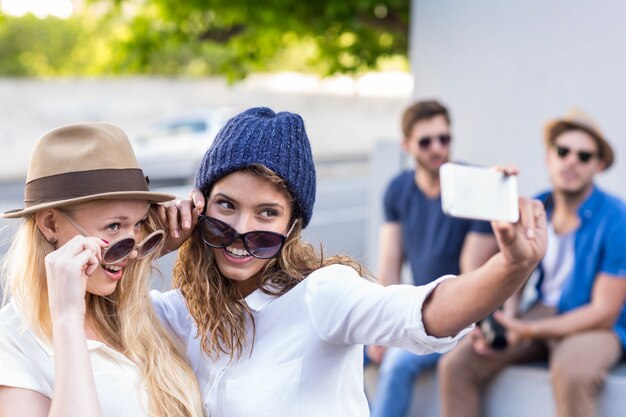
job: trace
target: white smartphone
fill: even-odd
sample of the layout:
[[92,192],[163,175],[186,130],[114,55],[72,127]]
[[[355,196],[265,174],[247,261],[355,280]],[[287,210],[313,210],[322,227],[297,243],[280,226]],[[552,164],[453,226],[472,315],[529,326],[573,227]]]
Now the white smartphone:
[[455,217],[491,221],[502,221],[514,223],[519,220],[518,192],[516,176],[508,176],[494,169],[453,163],[445,163],[440,169],[442,209],[445,214]]

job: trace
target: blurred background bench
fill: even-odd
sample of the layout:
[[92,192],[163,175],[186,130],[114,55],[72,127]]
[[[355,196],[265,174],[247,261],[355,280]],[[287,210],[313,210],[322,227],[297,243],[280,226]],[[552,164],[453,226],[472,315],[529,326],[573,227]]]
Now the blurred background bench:
[[[523,365],[515,365],[507,368],[493,380],[484,394],[485,417],[523,417],[554,416],[555,412],[549,372],[545,363],[530,363]],[[609,376],[606,384],[599,398],[597,417],[623,417],[626,412],[626,362],[622,362]],[[433,370],[425,373],[415,382],[413,398],[408,416],[413,417],[439,417],[439,400],[437,376]],[[368,398],[374,398],[378,371],[375,366],[369,366],[365,371],[365,387]]]

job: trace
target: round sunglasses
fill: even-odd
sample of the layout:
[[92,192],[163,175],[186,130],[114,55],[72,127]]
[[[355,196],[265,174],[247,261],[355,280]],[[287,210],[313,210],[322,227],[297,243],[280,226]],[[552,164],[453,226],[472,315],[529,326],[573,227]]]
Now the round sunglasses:
[[203,242],[210,247],[220,249],[228,247],[237,239],[241,240],[245,249],[251,256],[261,259],[269,259],[275,257],[279,252],[283,246],[287,238],[297,223],[297,218],[293,223],[286,235],[270,231],[252,231],[244,233],[239,233],[230,225],[218,219],[204,215],[200,215],[198,221],[197,230]]
[[[105,264],[113,264],[121,261],[127,257],[135,250],[137,250],[137,259],[141,259],[146,257],[156,249],[163,240],[165,233],[161,230],[157,230],[148,235],[138,244],[136,242],[134,238],[129,236],[121,237],[108,244],[102,251],[102,259]],[[87,237],[91,235],[61,210],[59,211],[63,216],[81,235]]]

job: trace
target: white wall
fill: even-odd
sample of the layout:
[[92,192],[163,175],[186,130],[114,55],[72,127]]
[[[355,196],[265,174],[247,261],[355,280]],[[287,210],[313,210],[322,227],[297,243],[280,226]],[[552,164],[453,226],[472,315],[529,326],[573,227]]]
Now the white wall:
[[543,159],[542,130],[546,120],[564,114],[571,106],[580,106],[595,118],[616,151],[616,164],[599,178],[597,183],[626,198],[626,139],[626,5],[626,1],[614,0],[413,0],[410,54],[415,81],[415,98],[437,97],[451,107],[456,140],[454,147],[454,157],[488,165],[507,162],[516,163],[523,171],[520,181],[521,192],[532,193],[548,185]]

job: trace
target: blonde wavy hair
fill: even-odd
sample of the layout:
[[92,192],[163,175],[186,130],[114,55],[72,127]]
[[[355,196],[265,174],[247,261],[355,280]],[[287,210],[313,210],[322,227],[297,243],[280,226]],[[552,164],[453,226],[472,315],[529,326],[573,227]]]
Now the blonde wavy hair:
[[[201,417],[203,413],[198,384],[193,372],[154,312],[148,292],[153,271],[152,262],[158,251],[144,259],[129,261],[124,272],[124,279],[119,282],[114,292],[106,297],[91,294],[87,306],[87,314],[93,321],[96,333],[112,348],[122,353],[138,366],[148,391],[149,401],[148,415],[153,416],[170,416]],[[3,263],[3,285],[6,291],[4,301],[12,300],[24,315],[29,326],[41,337],[48,341],[52,341],[52,326],[49,305],[44,257],[55,249],[44,237],[36,225],[35,216],[31,215],[22,222]],[[163,228],[155,211],[150,208],[144,235]]]
[[[255,325],[253,316],[233,282],[220,273],[212,252],[203,242],[196,229],[195,234],[181,246],[173,273],[173,286],[179,289],[184,297],[186,305],[197,326],[203,351],[214,358],[222,354],[231,355],[231,358],[239,358],[247,341],[246,330],[246,319],[249,318],[253,327],[253,339]],[[317,255],[314,248],[301,240],[301,221],[298,221],[286,241],[278,256],[270,260],[258,274],[259,288],[265,293],[278,296],[286,293],[314,271],[327,265],[340,264],[351,266],[362,276],[372,277],[370,273],[358,262],[347,256],[334,256],[324,259],[322,247]],[[298,218],[298,213],[292,196],[284,180],[272,171],[260,164],[254,164],[242,170],[258,175],[274,184],[288,200],[293,209],[291,222]]]

